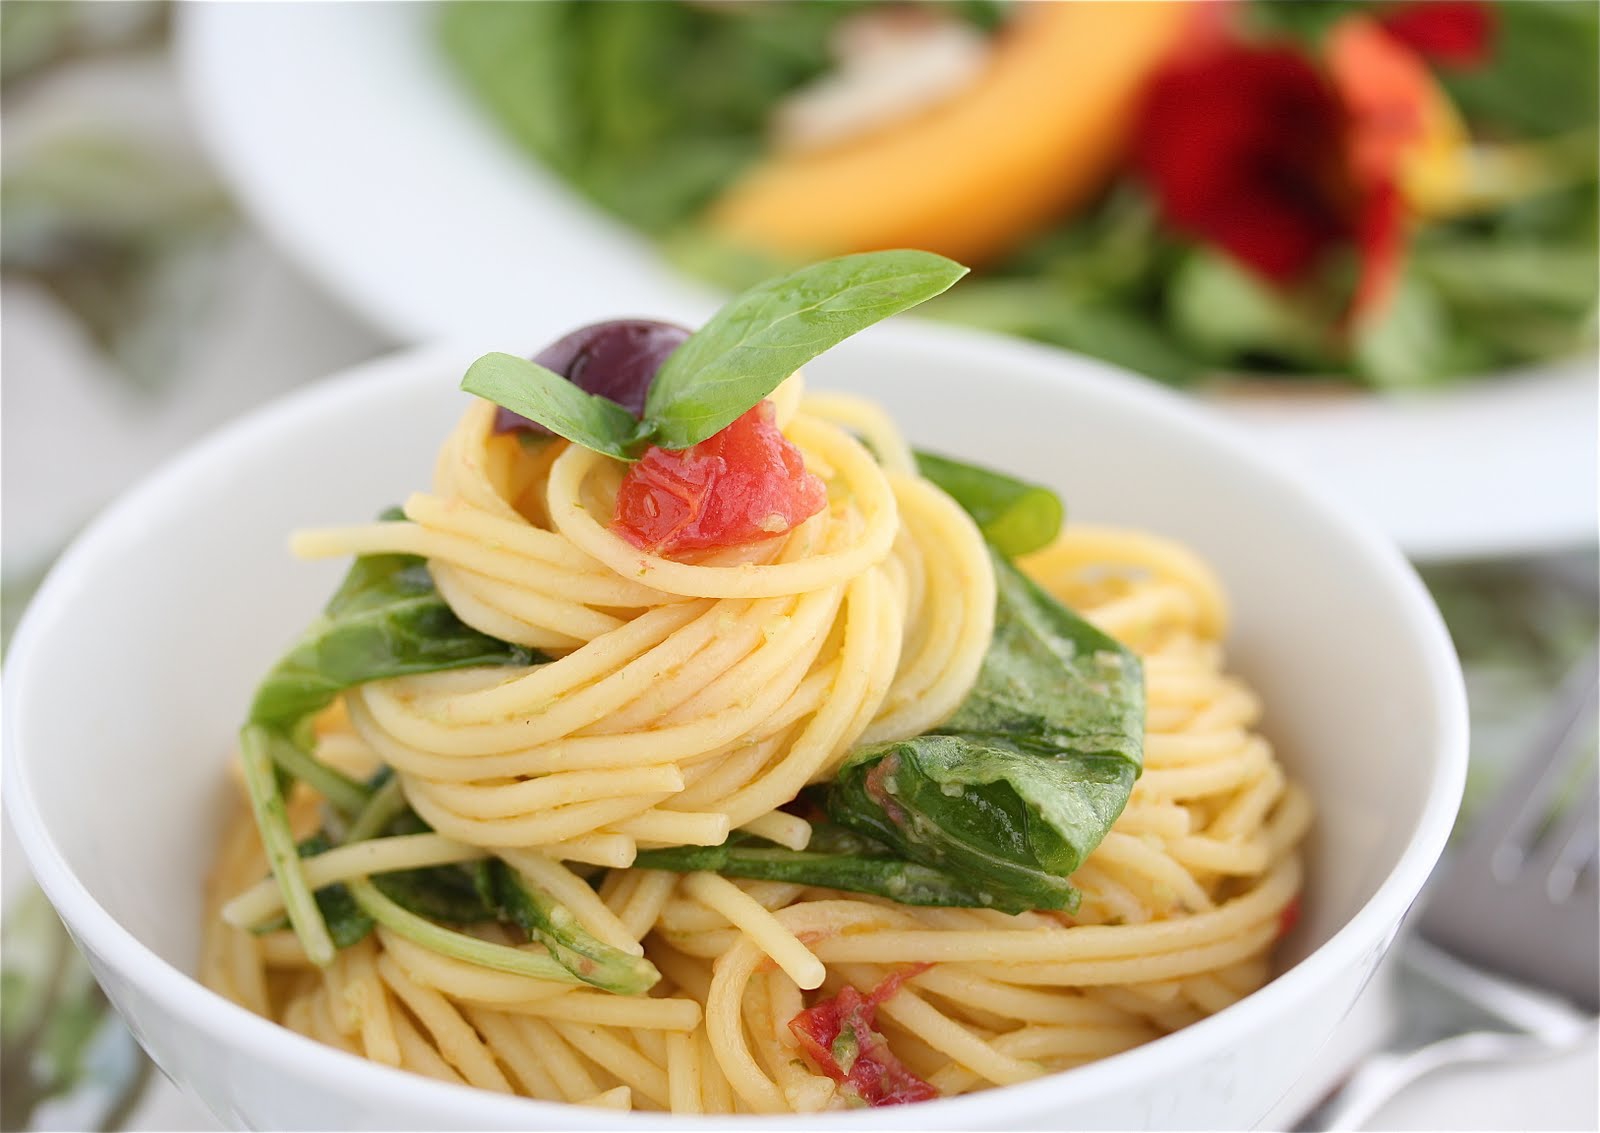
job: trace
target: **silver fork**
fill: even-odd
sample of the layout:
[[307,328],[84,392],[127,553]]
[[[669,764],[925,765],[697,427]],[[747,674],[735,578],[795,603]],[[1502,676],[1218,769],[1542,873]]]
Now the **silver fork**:
[[1547,1054],[1576,1042],[1593,1029],[1600,1006],[1600,783],[1592,766],[1560,814],[1551,817],[1582,770],[1600,705],[1600,654],[1590,654],[1569,671],[1533,747],[1476,822],[1473,833],[1425,892],[1424,904],[1406,936],[1399,959],[1403,983],[1415,992],[1416,976],[1433,987],[1433,1011],[1413,1011],[1386,1048],[1367,1057],[1335,1091],[1300,1121],[1300,1130],[1356,1130],[1402,1088],[1434,1070],[1461,1063],[1514,1061]]

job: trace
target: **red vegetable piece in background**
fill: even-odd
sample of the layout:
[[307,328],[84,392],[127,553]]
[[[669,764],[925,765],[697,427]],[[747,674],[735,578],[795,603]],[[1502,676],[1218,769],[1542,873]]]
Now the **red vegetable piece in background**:
[[1360,261],[1359,275],[1348,315],[1352,326],[1370,319],[1385,310],[1402,275],[1407,239],[1407,210],[1400,186],[1408,157],[1428,144],[1430,130],[1437,129],[1439,92],[1432,74],[1417,53],[1372,20],[1357,16],[1344,18],[1327,34],[1326,60],[1331,80],[1345,108],[1348,122],[1346,143],[1350,176],[1358,194],[1355,239]]
[[[544,349],[531,360],[568,379],[584,391],[610,399],[637,417],[641,416],[651,383],[663,362],[690,336],[687,330],[676,325],[645,319],[610,320],[577,329]],[[524,431],[547,436],[555,435],[543,426],[502,407],[496,414],[494,432]]]
[[803,1052],[817,1069],[841,1084],[845,1093],[872,1107],[930,1100],[939,1096],[938,1090],[903,1065],[874,1026],[876,1007],[893,996],[906,980],[933,966],[923,962],[895,972],[864,997],[851,985],[794,1016],[789,1025]]
[[1227,44],[1176,58],[1152,81],[1135,124],[1132,162],[1154,191],[1164,220],[1175,229],[1224,250],[1271,281],[1284,285],[1305,275],[1329,248],[1350,238],[1349,190],[1343,171],[1343,111],[1334,92],[1310,60],[1292,48]]
[[827,491],[821,480],[806,470],[802,454],[778,431],[770,402],[761,402],[718,433],[686,450],[671,451],[652,446],[628,471],[618,492],[613,530],[638,548],[663,555],[746,544],[784,534],[824,508]]
[[1446,67],[1469,68],[1483,65],[1491,57],[1495,31],[1495,13],[1490,5],[1476,0],[1414,0],[1377,13],[1376,18],[1388,33],[1431,61]]

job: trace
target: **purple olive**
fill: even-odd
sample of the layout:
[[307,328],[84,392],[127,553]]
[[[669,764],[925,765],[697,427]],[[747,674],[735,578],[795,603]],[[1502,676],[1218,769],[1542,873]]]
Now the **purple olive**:
[[[638,418],[642,414],[647,394],[658,369],[670,354],[689,337],[690,332],[680,326],[651,320],[629,319],[594,323],[570,333],[538,353],[532,361],[565,377],[587,392],[613,400]],[[501,407],[496,414],[495,433],[527,431],[542,435],[553,435],[544,426]]]

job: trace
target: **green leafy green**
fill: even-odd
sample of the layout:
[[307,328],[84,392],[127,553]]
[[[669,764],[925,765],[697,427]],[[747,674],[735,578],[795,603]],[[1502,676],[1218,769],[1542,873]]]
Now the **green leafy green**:
[[990,892],[1018,897],[1031,908],[1069,908],[1077,898],[1067,879],[1105,835],[1125,805],[1141,766],[1144,712],[1142,670],[1136,656],[1056,602],[1002,557],[995,555],[998,591],[995,635],[973,691],[951,719],[933,734],[861,749],[847,760],[826,794],[830,819],[882,842],[920,864],[974,879]]
[[911,906],[987,907],[1014,913],[1038,907],[1008,891],[992,891],[956,873],[908,861],[882,843],[832,824],[814,824],[811,843],[805,851],[796,851],[748,834],[736,833],[719,847],[683,846],[639,851],[634,867],[682,872],[708,871],[728,876],[793,883],[875,895]]
[[536,363],[498,352],[483,356],[469,368],[460,387],[541,424],[573,442],[619,459],[635,459],[649,443],[671,450],[686,449],[723,429],[760,401],[801,366],[856,332],[946,290],[968,270],[955,262],[928,252],[904,250],[851,255],[813,264],[763,282],[732,299],[666,358],[652,380],[640,422],[620,405],[584,391],[575,384]]
[[847,255],[807,266],[753,287],[727,303],[661,364],[645,403],[645,423],[654,442],[668,449],[685,449],[725,428],[800,367],[843,340],[873,324],[945,291],[969,270],[945,257],[922,251],[900,250]]
[[[254,730],[253,742],[284,775],[308,782],[343,814],[354,815],[365,803],[371,791],[314,758],[311,753],[310,720],[345,690],[370,681],[441,670],[486,665],[531,665],[543,659],[538,653],[485,636],[462,623],[438,594],[423,558],[395,554],[358,557],[322,613],[266,676],[254,696],[248,722]],[[384,518],[399,518],[400,513],[391,510]]]
[[[423,558],[398,554],[358,557],[322,613],[259,686],[239,741],[246,788],[272,871],[282,891],[289,920],[312,962],[322,965],[332,961],[335,941],[330,938],[325,899],[314,899],[296,865],[297,852],[289,829],[282,777],[305,779],[345,816],[359,816],[372,800],[374,788],[350,779],[312,756],[311,718],[345,690],[370,681],[443,670],[485,665],[528,666],[544,659],[536,652],[489,637],[461,623],[437,592]],[[407,883],[403,878],[384,882],[403,889]],[[399,518],[399,512],[389,511],[384,519]],[[333,914],[347,911],[336,905]]]
[[528,881],[502,860],[494,859],[483,864],[488,890],[503,919],[517,925],[532,939],[543,943],[559,964],[584,982],[618,994],[641,995],[658,982],[661,975],[646,958],[628,954],[595,938],[583,928],[571,911],[543,890]]
[[1453,101],[1469,119],[1500,131],[1545,136],[1579,128],[1593,130],[1600,105],[1600,5],[1582,0],[1517,0],[1494,5],[1495,27],[1492,55],[1486,66],[1443,71],[1440,78]]
[[576,983],[580,981],[548,955],[497,944],[443,927],[407,910],[384,894],[370,880],[359,879],[348,882],[349,891],[359,907],[377,923],[423,947],[442,955],[494,970],[550,981]]
[[[486,106],[496,123],[588,199],[646,231],[661,236],[690,220],[727,184],[763,155],[768,115],[783,97],[833,66],[831,43],[840,24],[864,7],[858,0],[822,4],[772,3],[733,6],[620,0],[599,4],[571,0],[497,1],[440,5],[440,37],[445,53],[468,90]],[[965,4],[958,10],[969,18],[993,18],[982,6]]]
[[1064,509],[1058,496],[1051,490],[992,470],[923,451],[915,453],[919,472],[947,493],[974,518],[987,541],[1007,557],[1015,557],[1048,545],[1058,534],[1064,518]]
[[260,684],[250,710],[250,722],[293,736],[312,715],[327,707],[342,691],[372,681],[407,675],[478,666],[528,666],[545,660],[538,652],[492,638],[463,624],[438,593],[424,559],[409,554],[359,556],[325,609]]
[[636,456],[641,434],[640,424],[625,407],[604,397],[588,393],[568,379],[528,359],[497,352],[482,356],[469,367],[460,388],[535,421],[576,444],[623,460]]
[[[358,908],[346,885],[336,883],[316,890],[314,897],[335,947],[341,949],[352,946],[372,932],[373,921]],[[334,843],[325,833],[320,832],[298,844],[298,853],[303,860],[334,849]],[[260,931],[279,926],[274,924],[263,927]]]
[[1449,316],[1433,288],[1411,272],[1403,274],[1386,306],[1368,321],[1361,324],[1354,334],[1353,362],[1374,385],[1389,388],[1410,388],[1424,385],[1448,369],[1449,355],[1458,341],[1451,333]]
[[462,865],[444,865],[391,872],[372,876],[371,881],[387,897],[414,914],[445,924],[469,925],[498,919],[496,909],[486,901],[474,876],[474,868]]
[[1119,817],[1141,768],[1144,703],[1141,666],[1132,653],[1064,608],[997,553],[997,628],[973,691],[949,721],[935,733],[855,751],[824,792],[830,823],[816,824],[810,846],[801,853],[746,835],[734,835],[722,846],[641,850],[636,866],[679,871],[707,870],[734,876],[786,881],[875,894],[906,904],[996,908],[1008,912],[1075,907],[1078,896],[1068,880]]
[[267,748],[274,734],[260,724],[247,724],[240,732],[239,742],[241,766],[245,785],[269,867],[282,893],[287,916],[309,959],[318,966],[325,966],[333,960],[334,947],[320,910],[298,866],[298,851],[293,839],[283,793]]
[[[1500,190],[1503,199],[1463,215],[1415,217],[1407,242],[1412,279],[1391,318],[1354,336],[1344,333],[1357,251],[1347,242],[1292,288],[1271,286],[1161,223],[1159,206],[1138,175],[1125,170],[1102,196],[986,266],[981,277],[931,301],[920,314],[1065,347],[1177,386],[1229,376],[1334,378],[1381,389],[1426,386],[1593,348],[1595,300],[1577,301],[1584,279],[1599,279],[1593,193],[1600,81],[1600,5],[1559,0],[1518,0],[1494,5],[1491,51],[1481,66],[1431,68],[1462,114],[1475,144],[1505,148],[1528,177]],[[863,4],[764,4],[624,3],[455,4],[443,6],[443,44],[467,83],[503,126],[576,190],[660,240],[669,259],[689,273],[737,289],[793,265],[758,249],[732,247],[702,219],[718,196],[769,153],[767,127],[783,98],[838,66],[830,42]],[[1383,3],[1253,1],[1233,13],[1243,38],[1289,43],[1315,57],[1329,28],[1349,15],[1382,15]],[[941,5],[940,13],[989,31],[1004,19],[1001,5]],[[1525,230],[1518,217],[1545,212],[1556,222]],[[1576,207],[1546,208],[1551,197],[1568,198]],[[1435,241],[1453,246],[1433,263]],[[1495,165],[1474,161],[1475,178]]]
[[1339,345],[1333,329],[1340,315],[1331,303],[1317,308],[1302,296],[1286,295],[1232,259],[1219,253],[1198,249],[1184,257],[1169,280],[1168,308],[1175,333],[1191,351],[1221,366],[1243,356],[1269,357],[1316,371],[1333,372],[1339,365]]

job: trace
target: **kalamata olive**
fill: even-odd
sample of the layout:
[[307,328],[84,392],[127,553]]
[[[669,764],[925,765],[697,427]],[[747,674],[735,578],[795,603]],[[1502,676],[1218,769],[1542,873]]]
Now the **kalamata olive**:
[[[539,352],[532,361],[565,377],[586,392],[612,399],[637,417],[642,414],[648,390],[660,365],[690,334],[682,327],[652,320],[630,319],[597,323],[575,330]],[[545,427],[501,407],[496,415],[495,432],[528,431],[543,435],[551,435]]]

